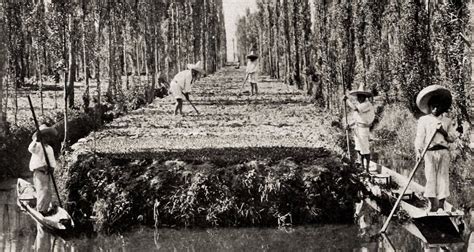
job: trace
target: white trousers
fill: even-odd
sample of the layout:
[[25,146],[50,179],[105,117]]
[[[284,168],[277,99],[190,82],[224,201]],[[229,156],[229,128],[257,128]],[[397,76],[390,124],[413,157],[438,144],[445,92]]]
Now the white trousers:
[[369,127],[363,127],[357,126],[354,128],[355,132],[354,138],[355,146],[355,150],[359,151],[362,155],[370,154],[370,146],[369,141],[370,135],[370,131]]
[[425,172],[426,182],[424,195],[425,197],[443,199],[447,198],[450,194],[449,189],[449,166],[451,159],[449,151],[450,150],[444,149],[440,150],[432,151],[427,151],[424,157],[425,165]]
[[33,173],[33,182],[36,192],[37,203],[36,208],[39,211],[47,211],[50,205],[52,199],[52,195],[49,184],[50,179],[50,175],[37,170],[36,169]]

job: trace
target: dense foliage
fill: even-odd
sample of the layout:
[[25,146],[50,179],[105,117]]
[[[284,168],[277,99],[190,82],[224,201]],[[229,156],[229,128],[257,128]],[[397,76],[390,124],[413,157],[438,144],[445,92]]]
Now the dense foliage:
[[[349,168],[340,162],[326,149],[294,148],[275,148],[246,148],[234,151],[226,150],[219,151],[220,155],[212,155],[218,150],[188,150],[174,153],[134,154],[132,158],[115,155],[95,155],[91,153],[82,153],[68,160],[68,169],[61,170],[63,184],[68,190],[67,200],[71,205],[70,210],[80,223],[87,223],[91,220],[97,230],[106,231],[117,231],[140,223],[156,227],[171,226],[213,227],[218,226],[284,226],[293,224],[322,223],[346,223],[352,220],[353,202],[356,196],[356,183]],[[203,161],[201,157],[206,157],[211,160]]]
[[[434,1],[412,0],[408,1],[344,0],[340,1],[278,0],[258,0],[258,10],[239,19],[237,35],[241,61],[245,58],[245,53],[252,48],[256,48],[260,55],[261,69],[266,73],[279,77],[281,72],[288,85],[295,84],[300,88],[306,88],[316,101],[335,112],[339,112],[341,106],[340,97],[345,89],[357,89],[361,82],[376,95],[380,95],[387,103],[402,102],[415,114],[419,113],[415,104],[416,95],[423,87],[433,84],[447,86],[453,93],[455,102],[453,111],[459,122],[468,120],[468,98],[471,70],[470,45],[468,41],[469,12],[466,1]],[[305,70],[306,76],[302,75],[301,69]],[[308,15],[311,8],[313,15]]]

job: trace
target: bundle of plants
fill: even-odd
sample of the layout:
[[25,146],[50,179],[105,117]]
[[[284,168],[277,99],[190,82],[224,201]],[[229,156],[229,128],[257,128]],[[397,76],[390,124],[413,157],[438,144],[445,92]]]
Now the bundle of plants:
[[191,160],[186,158],[170,160],[157,154],[157,158],[134,158],[87,153],[76,156],[69,161],[68,168],[58,172],[67,201],[70,206],[69,210],[82,229],[93,228],[97,231],[111,232],[125,230],[137,224],[160,227],[206,227],[279,226],[319,223],[347,223],[353,220],[353,204],[357,197],[357,191],[360,186],[354,179],[353,172],[335,156],[318,157],[317,153],[304,159],[281,156],[277,158],[229,162],[197,159]]

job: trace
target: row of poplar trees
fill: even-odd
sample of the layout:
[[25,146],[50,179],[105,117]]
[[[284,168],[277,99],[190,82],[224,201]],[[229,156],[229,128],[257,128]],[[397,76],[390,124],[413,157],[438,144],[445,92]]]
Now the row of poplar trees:
[[[225,63],[226,55],[225,33],[222,0],[73,0],[69,1],[57,0],[0,0],[0,62],[5,65],[0,68],[0,81],[6,75],[10,76],[15,88],[21,88],[28,84],[26,80],[34,78],[41,89],[45,76],[54,76],[63,78],[69,107],[74,107],[74,82],[83,81],[85,85],[83,96],[84,106],[88,107],[90,98],[89,81],[94,80],[97,84],[99,103],[101,93],[105,91],[112,100],[118,99],[124,89],[140,86],[144,80],[140,76],[147,75],[145,85],[153,90],[159,77],[169,80],[179,71],[184,69],[188,63],[202,61],[205,69],[209,73],[214,72]],[[2,103],[2,88],[6,85],[0,85],[0,104]],[[107,82],[107,90],[101,90],[101,84]],[[0,105],[1,112],[6,108]]]
[[301,89],[306,89],[316,102],[332,111],[340,112],[341,106],[340,97],[345,90],[356,89],[362,82],[370,90],[388,103],[403,102],[414,114],[418,113],[415,103],[416,95],[423,87],[433,84],[446,85],[454,94],[454,112],[459,121],[469,120],[468,109],[468,95],[470,86],[471,64],[469,34],[469,16],[468,1],[456,0],[325,0],[257,0],[257,12],[249,12],[238,21],[237,37],[240,60],[244,60],[247,52],[253,49],[260,55],[260,70],[274,77],[283,79],[290,85],[294,85]]

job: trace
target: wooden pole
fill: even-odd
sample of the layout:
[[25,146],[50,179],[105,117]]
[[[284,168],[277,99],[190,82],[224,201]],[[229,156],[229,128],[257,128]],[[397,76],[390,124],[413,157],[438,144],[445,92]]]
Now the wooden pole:
[[406,185],[402,191],[397,199],[397,200],[389,215],[382,228],[380,231],[382,233],[386,232],[386,231],[391,220],[397,208],[400,203],[402,198],[409,186],[418,168],[422,161],[425,154],[428,149],[428,148],[435,136],[439,127],[438,127],[432,135],[428,143],[424,149],[421,155],[414,168],[410,174]]
[[190,100],[191,99],[187,98],[189,97],[183,94],[188,102],[189,102],[198,115],[200,114],[196,107],[194,105]]
[[41,133],[39,129],[39,124],[36,117],[32,103],[30,96],[28,94],[28,99],[30,107],[33,117],[38,136],[39,137],[45,159],[48,169],[48,171],[50,174],[57,197],[58,198],[59,206],[62,207],[62,203],[59,195],[55,179],[53,174],[48,155],[45,148],[42,137],[41,138]]
[[[349,127],[347,113],[347,102],[348,101],[344,100],[343,111],[344,114],[346,127],[345,128],[346,137],[347,149],[348,157],[351,163],[352,163],[351,155],[350,150],[350,144],[349,131]],[[346,95],[346,92],[344,80],[344,67],[341,67],[342,84],[343,88],[343,95]]]

